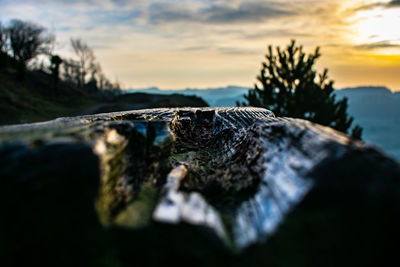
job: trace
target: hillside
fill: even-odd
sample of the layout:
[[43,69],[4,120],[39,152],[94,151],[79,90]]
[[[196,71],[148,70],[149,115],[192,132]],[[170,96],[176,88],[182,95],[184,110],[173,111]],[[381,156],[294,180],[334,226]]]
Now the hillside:
[[173,107],[207,107],[208,105],[204,100],[196,96],[187,96],[180,94],[163,95],[161,94],[135,93],[129,94],[123,94],[116,97],[109,101],[101,101],[95,105],[86,110],[82,111],[81,114],[87,115],[92,114],[109,112],[118,111],[124,111],[131,110],[152,108]]
[[203,107],[208,106],[206,102],[200,98],[195,96],[185,96],[177,94],[171,95],[156,95],[140,93],[132,94],[126,94],[115,96],[105,96],[100,93],[94,94],[89,94],[80,90],[72,84],[60,82],[57,94],[53,89],[50,83],[51,79],[50,75],[42,71],[33,71],[27,72],[25,79],[22,81],[16,79],[16,72],[12,69],[0,70],[0,125],[42,121],[64,116],[72,116],[137,109],[163,107],[182,107],[186,106]]
[[190,88],[182,90],[172,90],[174,89],[166,90],[161,90],[157,87],[153,87],[141,89],[130,89],[125,91],[129,93],[135,93],[139,92],[143,93],[160,94],[172,94],[177,93],[185,95],[194,95],[200,97],[206,101],[210,106],[219,107],[235,106],[236,101],[245,101],[243,95],[247,93],[250,88],[230,85],[230,86],[214,88],[200,89]]
[[42,121],[62,116],[79,115],[81,111],[85,110],[96,103],[95,99],[89,95],[65,83],[61,84],[58,96],[51,89],[48,74],[38,71],[28,72],[24,81],[17,81],[13,72],[9,70],[0,72],[0,124],[9,124],[29,122]]

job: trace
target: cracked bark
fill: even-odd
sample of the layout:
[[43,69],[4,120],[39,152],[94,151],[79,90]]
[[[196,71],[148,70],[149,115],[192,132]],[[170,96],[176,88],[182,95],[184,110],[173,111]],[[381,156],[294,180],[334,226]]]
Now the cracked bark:
[[[148,265],[158,265],[161,261],[171,262],[175,255],[179,254],[180,259],[195,259],[204,264],[225,263],[240,265],[254,260],[254,264],[290,265],[296,260],[305,266],[325,262],[320,252],[336,254],[338,263],[343,263],[349,248],[359,257],[369,251],[375,253],[358,259],[357,263],[378,261],[391,257],[394,247],[400,190],[399,182],[400,170],[398,163],[374,148],[328,128],[297,119],[275,118],[271,112],[257,108],[182,108],[178,109],[156,109],[111,113],[59,119],[42,123],[0,127],[0,175],[2,179],[2,203],[9,221],[2,222],[3,228],[19,235],[7,234],[2,246],[9,252],[5,258],[13,262],[12,257],[36,252],[41,262],[46,261],[44,254],[55,254],[49,260],[64,255],[62,249],[74,247],[72,255],[76,257],[83,253],[89,264],[108,261],[129,265],[136,261],[128,255],[146,258]],[[150,259],[142,253],[146,246],[153,246],[161,259]],[[86,251],[89,245],[103,252],[103,256]],[[59,248],[49,246],[51,242],[58,244]],[[199,258],[198,251],[208,256]],[[375,241],[365,243],[370,236]],[[129,252],[127,246],[137,249]],[[331,236],[329,229],[338,234]],[[188,233],[197,237],[187,238]],[[166,238],[161,240],[153,236]]]

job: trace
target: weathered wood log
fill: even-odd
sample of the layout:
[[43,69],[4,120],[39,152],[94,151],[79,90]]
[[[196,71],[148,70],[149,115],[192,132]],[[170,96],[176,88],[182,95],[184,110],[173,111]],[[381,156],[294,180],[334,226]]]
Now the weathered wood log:
[[[20,264],[22,260],[41,265],[53,264],[55,259],[66,257],[66,249],[70,255],[66,264],[83,257],[87,264],[104,263],[130,265],[140,259],[146,259],[147,265],[173,263],[176,255],[182,260],[198,260],[200,264],[242,264],[282,266],[298,265],[305,266],[364,264],[380,263],[394,257],[399,236],[400,172],[399,164],[373,147],[328,128],[298,119],[276,118],[268,110],[255,108],[180,108],[176,109],[153,109],[56,119],[48,122],[0,127],[0,151],[1,203],[7,219],[0,225],[5,238],[0,247],[5,251],[4,259],[14,264]],[[151,258],[146,251],[152,248],[158,259]]]

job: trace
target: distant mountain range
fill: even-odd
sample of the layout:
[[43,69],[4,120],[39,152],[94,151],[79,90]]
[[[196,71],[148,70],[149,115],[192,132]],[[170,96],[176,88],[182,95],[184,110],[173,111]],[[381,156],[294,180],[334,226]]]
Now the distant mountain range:
[[[363,87],[357,87],[340,89],[335,92],[338,98],[347,97],[349,105],[348,112],[355,119],[353,125],[358,124],[363,128],[363,141],[374,144],[382,149],[387,153],[392,155],[400,162],[400,92],[393,92],[386,87],[361,86]],[[197,89],[171,90],[161,90],[157,87],[153,87],[144,89],[131,89],[126,91],[127,93],[140,92],[154,94],[174,94],[195,95],[202,98],[211,106],[236,106],[237,101],[241,102],[245,101],[243,96],[250,88],[235,86],[228,86],[219,88]]]
[[356,87],[354,88],[347,88],[335,91],[338,98],[347,97],[349,105],[348,112],[355,119],[354,123],[358,124],[363,127],[363,138],[365,141],[376,145],[388,153],[394,156],[400,162],[400,92],[393,92],[385,87]]

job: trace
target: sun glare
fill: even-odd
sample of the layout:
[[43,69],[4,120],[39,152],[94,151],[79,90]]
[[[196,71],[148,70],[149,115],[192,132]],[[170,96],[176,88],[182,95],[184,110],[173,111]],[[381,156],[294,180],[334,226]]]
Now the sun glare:
[[384,42],[390,45],[395,45],[400,44],[400,33],[399,29],[400,23],[400,9],[391,9],[389,10],[385,9],[377,8],[372,10],[362,11],[357,14],[355,19],[356,21],[354,25],[356,34],[354,37],[354,42],[357,44],[372,44],[380,42]]

